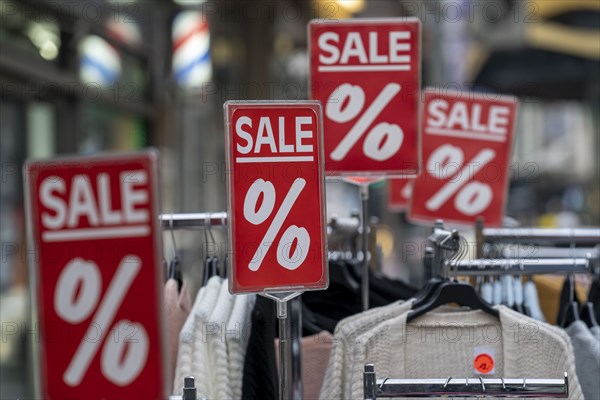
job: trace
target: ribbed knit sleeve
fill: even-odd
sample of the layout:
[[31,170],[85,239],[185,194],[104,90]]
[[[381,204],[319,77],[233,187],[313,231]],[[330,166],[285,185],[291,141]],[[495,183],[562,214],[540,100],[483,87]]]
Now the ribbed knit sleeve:
[[192,358],[194,339],[194,331],[196,314],[201,304],[206,293],[206,287],[201,287],[197,294],[192,308],[179,334],[179,342],[176,365],[173,384],[173,393],[181,396],[183,383],[183,378],[190,375],[192,370]]
[[585,399],[592,399],[600,396],[600,343],[594,335],[583,321],[576,321],[566,329],[571,341],[574,351],[577,377],[581,385]]
[[228,322],[225,335],[228,357],[228,383],[230,386],[233,399],[240,399],[242,395],[242,384],[244,363],[251,327],[251,323],[250,316],[256,300],[256,295],[236,295],[234,301],[233,309]]
[[224,331],[232,310],[234,299],[233,295],[229,293],[227,280],[224,280],[221,286],[217,301],[206,326],[206,339],[208,343],[208,377],[207,381],[211,395],[207,398],[214,399],[232,399],[233,395],[228,380],[228,357]]
[[212,311],[215,306],[221,287],[221,278],[217,276],[210,278],[206,285],[206,293],[199,306],[195,319],[194,337],[192,359],[192,369],[190,375],[195,376],[197,392],[199,397],[209,397],[210,391],[208,376],[208,369],[212,367],[209,365],[208,348],[205,331],[207,322],[208,322]]

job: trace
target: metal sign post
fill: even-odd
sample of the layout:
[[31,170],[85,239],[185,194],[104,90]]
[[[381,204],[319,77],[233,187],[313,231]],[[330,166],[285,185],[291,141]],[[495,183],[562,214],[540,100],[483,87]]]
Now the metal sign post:
[[362,225],[361,234],[363,253],[363,263],[361,287],[362,303],[363,310],[369,309],[369,251],[368,253],[369,241],[368,204],[369,194],[369,188],[368,184],[360,185],[360,191],[362,206]]
[[313,101],[295,102],[226,102],[225,115],[228,181],[228,199],[229,233],[232,258],[229,266],[230,288],[231,293],[257,293],[276,301],[280,340],[280,400],[299,399],[303,396],[295,383],[294,359],[299,360],[300,355],[293,352],[292,340],[293,321],[297,327],[300,323],[299,318],[290,322],[289,301],[307,290],[324,289],[328,286],[324,178],[322,143],[322,113],[320,103]]

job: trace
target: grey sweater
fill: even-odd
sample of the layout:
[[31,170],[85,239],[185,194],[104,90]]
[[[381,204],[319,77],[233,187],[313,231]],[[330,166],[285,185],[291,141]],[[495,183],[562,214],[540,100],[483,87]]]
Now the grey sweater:
[[575,355],[576,373],[582,389],[585,399],[597,399],[600,395],[600,343],[594,335],[583,321],[574,321],[566,330],[571,340]]

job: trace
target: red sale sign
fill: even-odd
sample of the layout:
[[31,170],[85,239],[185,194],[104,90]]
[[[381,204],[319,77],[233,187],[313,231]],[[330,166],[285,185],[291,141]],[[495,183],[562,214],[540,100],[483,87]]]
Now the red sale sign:
[[432,89],[424,91],[423,142],[424,165],[420,175],[415,181],[409,219],[424,221],[433,221],[437,219],[460,224],[472,224],[479,218],[483,216],[486,226],[501,226],[507,194],[509,174],[509,168],[518,102],[515,97],[492,95],[480,95],[467,92],[458,92],[438,91]]
[[227,143],[228,199],[230,241],[233,253],[230,265],[230,291],[234,293],[320,289],[327,288],[326,251],[326,230],[322,144],[321,107],[317,102],[308,101],[304,102],[226,102],[225,107],[226,139]]
[[165,399],[163,341],[161,329],[162,304],[161,299],[162,276],[159,255],[157,180],[156,168],[157,152],[133,153],[135,154],[64,158],[47,161],[29,161],[25,167],[30,235],[37,247],[35,285],[32,289],[37,297],[37,313],[40,325],[39,362],[42,398],[60,399],[107,398]]
[[421,23],[417,18],[393,18],[388,19],[312,20],[309,26],[311,89],[311,99],[320,100],[324,107],[325,153],[325,169],[328,174],[393,176],[394,175],[413,176],[418,173],[420,161],[419,154],[420,35]]
[[408,209],[413,190],[414,179],[408,178],[394,178],[388,180],[388,208],[393,211],[400,211]]

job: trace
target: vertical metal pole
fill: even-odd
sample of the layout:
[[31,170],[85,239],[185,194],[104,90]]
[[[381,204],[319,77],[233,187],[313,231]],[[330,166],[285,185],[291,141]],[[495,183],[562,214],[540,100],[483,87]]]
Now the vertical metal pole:
[[288,320],[290,321],[291,331],[292,367],[291,396],[293,400],[303,400],[302,369],[302,361],[301,357],[302,353],[301,345],[302,331],[302,309],[301,296],[290,300],[290,314]]
[[292,353],[291,342],[289,339],[289,335],[288,300],[279,300],[277,303],[277,315],[279,326],[279,400],[291,400],[289,384],[291,382],[292,362]]
[[374,368],[374,364],[366,364],[364,368],[363,379],[363,386],[364,396],[363,396],[365,400],[375,400],[377,392],[376,381],[376,377]]
[[369,229],[368,220],[368,208],[369,188],[368,184],[360,185],[360,190],[362,205],[362,239],[363,259],[362,282],[361,281],[362,289],[362,304],[363,310],[369,309],[369,269],[368,246],[368,233]]

